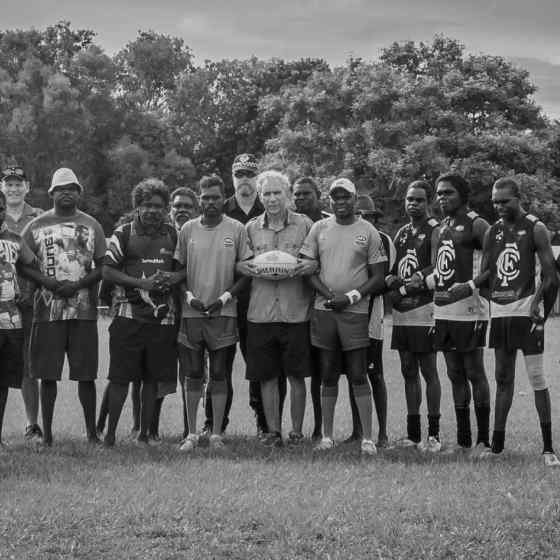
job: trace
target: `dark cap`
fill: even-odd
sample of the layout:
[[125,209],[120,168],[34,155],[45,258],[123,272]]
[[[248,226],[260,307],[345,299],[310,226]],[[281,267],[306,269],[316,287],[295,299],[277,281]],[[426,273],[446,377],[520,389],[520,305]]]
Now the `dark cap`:
[[252,171],[256,174],[258,171],[258,165],[256,157],[252,154],[248,153],[236,155],[232,167],[233,172],[240,170]]
[[2,169],[2,175],[1,179],[4,180],[9,178],[14,177],[20,180],[24,181],[27,179],[24,171],[22,167],[18,166],[10,166]]

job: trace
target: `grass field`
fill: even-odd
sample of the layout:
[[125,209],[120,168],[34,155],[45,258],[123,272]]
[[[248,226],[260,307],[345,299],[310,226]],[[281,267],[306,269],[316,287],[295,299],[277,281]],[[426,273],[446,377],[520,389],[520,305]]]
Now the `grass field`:
[[[84,442],[83,427],[76,386],[67,381],[60,384],[55,419],[55,446],[40,453],[24,447],[23,434],[25,423],[21,398],[17,392],[10,393],[4,432],[12,452],[0,456],[0,559],[146,558],[153,559],[214,558],[243,559],[288,558],[535,558],[560,558],[560,470],[546,471],[541,461],[539,429],[531,392],[524,374],[523,360],[519,360],[519,373],[504,457],[492,464],[478,463],[463,457],[425,457],[414,451],[387,451],[375,458],[361,459],[358,446],[339,446],[328,456],[313,457],[310,442],[298,449],[263,450],[254,438],[254,426],[248,410],[248,390],[238,361],[235,376],[236,390],[229,433],[229,454],[212,457],[205,448],[188,457],[177,453],[181,414],[178,394],[166,400],[162,417],[163,445],[146,450],[137,448],[125,437],[130,427],[130,407],[122,413],[120,437],[114,450],[88,447]],[[385,351],[385,372],[389,393],[389,437],[402,437],[405,431],[405,406],[398,360],[393,352]],[[560,320],[556,319],[548,326],[546,363],[552,391],[554,433],[560,438],[559,363]],[[440,360],[442,391],[442,440],[453,444],[455,424],[448,382]],[[351,427],[344,381],[337,410],[338,439],[346,437]],[[104,387],[107,364],[106,321],[100,323],[102,346],[99,391]],[[486,351],[487,372],[493,380],[492,354]],[[309,401],[305,428],[310,432],[312,415]]]

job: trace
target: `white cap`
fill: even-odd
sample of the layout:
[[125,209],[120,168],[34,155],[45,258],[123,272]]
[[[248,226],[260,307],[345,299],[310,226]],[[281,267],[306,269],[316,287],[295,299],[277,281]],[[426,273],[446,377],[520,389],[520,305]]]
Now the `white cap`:
[[56,187],[65,185],[74,184],[78,186],[81,192],[83,192],[83,186],[79,182],[75,174],[71,169],[67,168],[58,168],[54,173],[52,177],[50,188],[48,189],[48,193],[51,193]]
[[350,193],[355,195],[357,191],[355,186],[352,181],[346,178],[339,178],[332,182],[329,188],[329,194],[331,194],[335,189],[339,188],[344,190]]

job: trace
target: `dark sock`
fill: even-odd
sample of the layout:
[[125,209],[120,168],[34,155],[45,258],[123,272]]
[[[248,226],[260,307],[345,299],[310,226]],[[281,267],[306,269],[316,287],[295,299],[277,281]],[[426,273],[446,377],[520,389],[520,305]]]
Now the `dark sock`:
[[456,407],[455,410],[457,422],[457,441],[458,445],[468,448],[472,447],[472,439],[470,421],[470,408],[462,408]]
[[407,417],[407,431],[408,439],[418,444],[421,440],[421,422],[419,414],[408,414]]
[[164,398],[157,398],[155,401],[153,413],[152,420],[149,430],[150,436],[159,436],[159,424],[162,406]]
[[482,443],[488,446],[489,444],[489,430],[490,406],[479,406],[475,408],[475,412],[477,420],[477,426],[478,430],[477,439],[477,444]]
[[439,429],[440,415],[428,415],[428,436],[435,437],[439,442]]
[[500,453],[503,451],[505,442],[505,431],[498,430],[494,430],[493,432],[491,448],[493,453]]
[[545,423],[540,423],[543,441],[543,453],[548,452],[553,452],[552,441],[552,437],[551,422]]
[[83,409],[86,431],[88,439],[97,439],[95,421],[96,399],[96,389],[94,381],[80,381],[78,384],[78,391],[79,399]]
[[0,387],[0,441],[1,443],[1,438],[3,422],[4,415],[8,394],[9,388],[7,387]]

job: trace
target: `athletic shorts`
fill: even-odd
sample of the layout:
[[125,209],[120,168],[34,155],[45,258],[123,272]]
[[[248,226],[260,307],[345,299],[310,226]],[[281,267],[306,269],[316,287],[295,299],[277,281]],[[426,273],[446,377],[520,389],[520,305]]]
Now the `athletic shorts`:
[[436,319],[435,324],[435,336],[434,340],[435,350],[442,351],[470,352],[478,348],[483,348],[486,344],[486,336],[488,321],[453,321]]
[[98,341],[97,320],[79,320],[74,319],[46,322],[33,322],[29,349],[31,377],[46,380],[57,381],[61,379],[65,356],[68,357],[70,380],[81,381],[91,381],[96,379],[98,366]]
[[0,329],[0,387],[7,388],[20,388],[21,386],[23,371],[23,350],[24,340],[23,329]]
[[325,350],[335,350],[340,349],[345,352],[369,347],[368,325],[369,321],[367,314],[363,314],[350,312],[338,312],[313,309],[311,315],[311,343],[315,346]]
[[260,323],[248,322],[248,328],[247,367],[246,378],[251,381],[267,381],[283,375],[294,378],[304,378],[311,375],[309,322],[295,323]]
[[136,381],[155,382],[168,382],[176,384],[177,374],[177,347],[176,338],[177,330],[175,325],[163,325],[156,323],[148,323],[122,317],[115,317],[109,328],[109,344],[110,362],[108,380],[118,383],[127,383]]
[[416,353],[428,353],[434,351],[434,334],[435,328],[428,326],[417,326],[393,325],[391,341],[391,349],[411,352]]
[[489,338],[489,347],[508,351],[521,350],[524,354],[529,355],[542,354],[544,350],[544,329],[542,325],[538,329],[529,317],[501,317],[491,319],[490,333]]
[[237,319],[233,317],[215,316],[217,317],[199,318],[182,318],[178,338],[178,342],[190,349],[199,351],[205,348],[212,351],[231,346],[236,344],[238,340],[237,323]]

